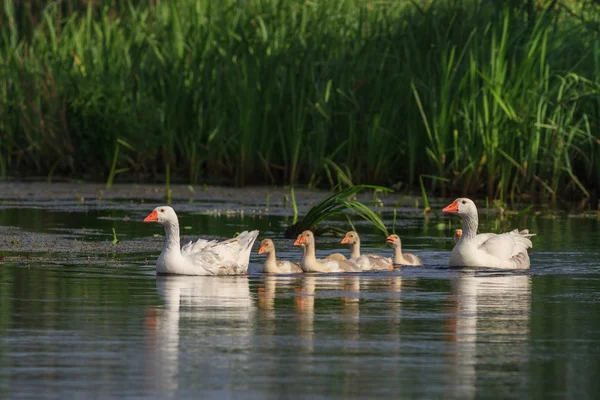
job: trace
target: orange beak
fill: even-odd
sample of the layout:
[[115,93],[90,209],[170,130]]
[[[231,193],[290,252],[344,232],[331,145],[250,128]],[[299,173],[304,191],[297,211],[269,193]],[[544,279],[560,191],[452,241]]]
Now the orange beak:
[[299,246],[306,243],[306,238],[303,236],[299,236],[295,242],[294,241],[294,246]]
[[261,254],[265,252],[266,250],[264,246],[261,246],[258,251],[258,254]]
[[386,238],[386,243],[393,243],[394,239],[391,235]]
[[458,213],[458,205],[459,207],[458,201],[454,200],[456,201],[453,202],[442,210],[445,213],[450,213],[454,214]]
[[157,222],[158,220],[158,215],[155,209],[142,221],[146,223],[151,222]]
[[349,240],[348,236],[346,236],[342,239],[341,244],[349,244]]

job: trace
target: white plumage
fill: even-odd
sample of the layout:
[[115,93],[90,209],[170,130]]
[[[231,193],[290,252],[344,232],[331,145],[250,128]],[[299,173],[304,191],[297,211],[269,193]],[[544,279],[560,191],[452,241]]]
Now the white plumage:
[[250,252],[259,232],[258,230],[241,232],[237,237],[223,241],[199,239],[194,242],[190,242],[180,248],[179,226],[177,216],[174,210],[168,206],[160,206],[144,219],[144,222],[156,222],[164,226],[165,232],[165,241],[163,249],[157,261],[156,270],[158,274],[201,275],[236,275],[246,273],[248,268]]
[[467,198],[459,198],[442,210],[443,212],[461,215],[463,222],[462,233],[451,253],[448,265],[452,267],[486,267],[500,269],[526,269],[530,267],[530,261],[528,253],[528,249],[533,247],[530,237],[535,236],[528,231],[515,229],[512,231],[500,234],[489,233],[477,234],[478,222],[478,216],[477,209],[473,201]]

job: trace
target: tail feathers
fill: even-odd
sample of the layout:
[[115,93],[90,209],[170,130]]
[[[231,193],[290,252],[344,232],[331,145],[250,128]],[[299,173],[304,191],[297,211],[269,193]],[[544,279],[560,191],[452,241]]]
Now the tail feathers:
[[245,231],[241,233],[237,236],[237,238],[240,242],[240,243],[244,248],[248,247],[252,247],[259,233],[259,230],[254,230],[249,232]]
[[512,262],[515,268],[520,269],[526,269],[530,267],[530,263],[529,256],[526,250],[523,251],[518,253],[514,256],[511,259]]
[[525,229],[520,231],[519,230],[518,234],[523,237],[532,237],[537,235],[538,234],[531,233],[530,234],[528,229]]
[[533,244],[531,240],[526,237],[521,236],[517,236],[514,238],[516,242],[525,245],[526,248],[532,248],[533,246]]
[[529,238],[537,235],[535,234],[529,233],[528,229],[526,229],[519,231],[518,229],[514,229],[514,230],[510,232],[514,237],[514,239],[517,243],[521,243],[525,245],[526,248],[530,248],[534,247],[532,242]]
[[259,235],[259,230],[254,230],[249,232],[245,231],[239,234],[236,238],[239,242],[242,248],[239,254],[238,259],[238,264],[246,271],[248,267],[250,254],[254,243]]

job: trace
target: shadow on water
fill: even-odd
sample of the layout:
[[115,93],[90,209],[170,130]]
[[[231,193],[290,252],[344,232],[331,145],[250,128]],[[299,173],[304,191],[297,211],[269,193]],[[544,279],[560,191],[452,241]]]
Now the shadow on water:
[[[597,219],[528,217],[519,222],[535,233],[531,271],[512,273],[494,271],[452,270],[445,267],[452,243],[452,231],[458,220],[440,231],[435,220],[428,222],[408,208],[398,219],[395,231],[403,237],[403,247],[420,255],[426,266],[378,273],[335,275],[266,276],[260,273],[265,258],[253,249],[248,277],[155,277],[154,263],[162,247],[162,228],[140,222],[153,206],[126,202],[113,209],[114,200],[89,208],[28,207],[27,201],[0,206],[0,331],[0,393],[10,393],[12,397],[63,398],[84,397],[92,393],[103,398],[131,397],[182,398],[196,397],[293,398],[417,397],[421,398],[532,397],[591,398],[600,389],[596,371],[600,352],[600,318],[597,309],[600,299],[600,232]],[[285,212],[223,215],[202,214],[216,204],[181,207],[180,222],[184,241],[199,237],[229,237],[243,229],[260,228],[262,237],[274,238],[280,258],[298,260],[302,252],[283,236],[284,227],[292,220]],[[380,233],[358,222],[364,252],[392,254]],[[340,238],[317,237],[317,256],[336,250],[349,254],[349,249],[339,244]],[[493,221],[482,217],[482,231],[492,228]],[[386,210],[383,217],[389,226],[393,216]],[[112,245],[112,227],[120,242]],[[345,228],[347,223],[341,219],[333,223]]]

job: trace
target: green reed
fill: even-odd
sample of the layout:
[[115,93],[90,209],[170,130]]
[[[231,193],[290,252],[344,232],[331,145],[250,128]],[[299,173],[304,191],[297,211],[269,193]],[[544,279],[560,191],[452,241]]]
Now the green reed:
[[600,126],[600,32],[597,9],[539,0],[536,10],[481,1],[433,2],[336,0],[307,2],[299,0],[195,1],[124,2],[116,8],[97,6],[91,2],[69,15],[59,3],[48,3],[36,24],[27,29],[15,16],[15,0],[4,0],[3,30],[0,34],[0,66],[7,74],[0,82],[0,171],[3,175],[37,173],[59,175],[88,175],[111,182],[115,174],[115,145],[120,139],[136,147],[118,162],[126,162],[130,179],[164,176],[168,165],[172,181],[196,183],[212,177],[239,185],[258,183],[332,185],[340,170],[355,183],[419,185],[421,175],[445,178],[428,181],[426,189],[443,195],[483,193],[491,198],[514,197],[524,193],[586,197],[600,182],[600,160],[597,136]]

